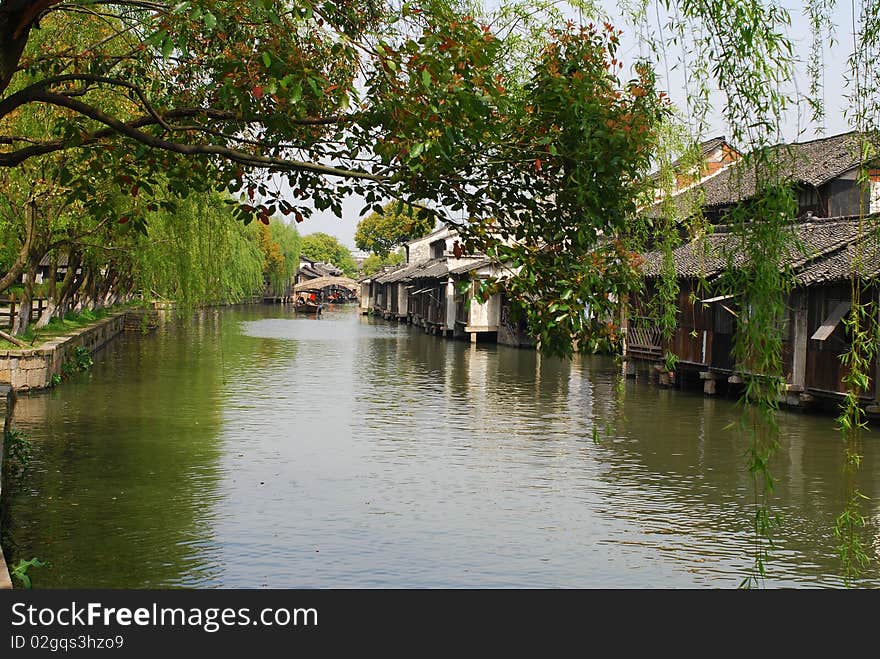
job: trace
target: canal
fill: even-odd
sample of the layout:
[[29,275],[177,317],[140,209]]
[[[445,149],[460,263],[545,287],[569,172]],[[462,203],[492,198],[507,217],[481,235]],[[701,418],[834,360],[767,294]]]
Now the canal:
[[[733,401],[662,389],[637,379],[619,383],[611,358],[580,356],[569,362],[541,357],[533,351],[440,339],[409,327],[361,317],[351,305],[331,309],[320,319],[296,316],[285,306],[258,306],[202,311],[186,322],[167,322],[151,334],[127,333],[96,354],[94,368],[47,392],[19,396],[15,424],[34,441],[31,479],[8,500],[4,543],[14,559],[37,557],[50,565],[30,572],[36,588],[297,588],[546,587],[629,588],[736,587],[751,567],[751,481],[745,469],[746,440],[732,428],[740,414]],[[781,447],[771,467],[777,483],[771,508],[780,518],[765,584],[769,587],[841,587],[833,521],[844,507],[843,452],[832,418],[785,411],[780,415]],[[870,521],[865,543],[874,557],[880,548],[880,439],[875,428],[864,443],[860,484]],[[876,557],[857,586],[880,587]]]

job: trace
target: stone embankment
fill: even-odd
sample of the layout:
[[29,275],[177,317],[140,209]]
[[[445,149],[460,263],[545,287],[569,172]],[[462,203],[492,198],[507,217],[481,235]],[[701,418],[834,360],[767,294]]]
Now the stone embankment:
[[[5,439],[7,430],[10,423],[12,399],[13,393],[8,385],[0,384],[0,416],[3,420],[0,430],[3,434],[0,437],[0,494],[2,494],[3,483],[2,485],[3,462],[5,447]],[[9,570],[6,563],[2,547],[0,547],[0,590],[9,589],[13,587]]]
[[[39,390],[53,386],[53,375],[62,376],[64,363],[75,361],[77,348],[83,347],[91,355],[123,331],[140,331],[155,324],[155,310],[121,310],[109,313],[106,317],[91,324],[45,342],[34,348],[0,350],[0,418],[5,418],[4,435],[10,420],[8,396],[17,391]],[[9,571],[0,547],[0,589],[13,588]],[[3,457],[3,443],[0,441],[0,474],[2,474]]]
[[91,354],[126,329],[134,329],[140,325],[140,317],[137,311],[123,310],[109,313],[106,317],[91,324],[45,342],[34,348],[0,350],[0,384],[5,384],[17,391],[36,390],[53,386],[53,376],[62,374],[62,368],[64,364],[75,360],[77,348],[82,347]]

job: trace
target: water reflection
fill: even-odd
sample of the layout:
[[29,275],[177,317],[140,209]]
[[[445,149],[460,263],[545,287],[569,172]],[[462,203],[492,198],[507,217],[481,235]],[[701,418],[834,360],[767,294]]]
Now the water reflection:
[[[16,552],[52,560],[53,567],[38,576],[37,586],[404,587],[735,587],[748,569],[752,486],[744,467],[746,439],[727,427],[739,417],[732,402],[661,389],[631,379],[620,385],[613,359],[580,356],[569,362],[541,357],[530,350],[444,340],[412,328],[361,317],[351,307],[330,308],[321,319],[294,315],[283,307],[256,307],[201,314],[194,324],[169,323],[157,334],[117,341],[98,359],[93,373],[52,392],[28,397],[19,409],[18,423],[38,441],[35,476],[28,491],[12,501]],[[832,525],[844,502],[841,447],[830,418],[783,413],[773,507],[782,517],[767,583],[771,586],[839,586]],[[874,523],[868,541],[877,543],[879,454],[876,441],[867,441],[859,486],[871,498]],[[861,585],[880,585],[876,561]]]

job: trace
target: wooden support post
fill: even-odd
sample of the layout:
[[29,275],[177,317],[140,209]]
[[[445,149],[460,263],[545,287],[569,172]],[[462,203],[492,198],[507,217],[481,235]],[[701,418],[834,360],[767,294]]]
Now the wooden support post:
[[[877,413],[880,414],[880,351],[875,356],[875,375],[874,380],[875,402],[875,406],[877,409]],[[878,318],[874,319],[880,324],[880,306],[878,306]],[[877,301],[880,305],[880,290],[877,291]]]
[[673,386],[675,382],[675,372],[667,370],[664,364],[655,364],[654,367],[658,374],[658,385],[663,388]]
[[701,380],[703,380],[703,388],[704,394],[712,396],[716,394],[717,378],[717,374],[711,371],[701,371],[699,375]]
[[808,326],[807,319],[808,315],[806,291],[795,291],[794,315],[792,347],[793,351],[792,380],[791,384],[803,390],[805,383],[806,361],[808,342]]

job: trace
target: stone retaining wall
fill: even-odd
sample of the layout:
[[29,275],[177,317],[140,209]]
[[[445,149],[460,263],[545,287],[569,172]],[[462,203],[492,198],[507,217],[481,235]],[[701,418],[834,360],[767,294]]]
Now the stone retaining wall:
[[[0,384],[0,423],[0,494],[2,494],[3,483],[2,482],[3,466],[5,443],[5,434],[8,429],[8,425],[10,421],[9,413],[12,405],[11,396],[14,396],[8,385]],[[0,546],[0,590],[4,590],[13,588],[13,586],[10,573],[6,563],[2,548]]]
[[33,349],[14,349],[0,350],[0,383],[9,384],[15,391],[42,389],[52,385],[52,375],[62,374],[62,366],[65,362],[74,360],[76,347],[82,346],[92,353],[123,331],[127,311],[117,311],[91,325],[52,339]]

